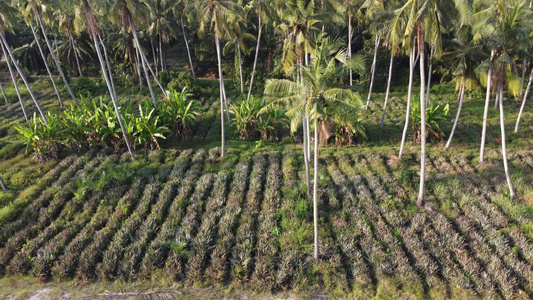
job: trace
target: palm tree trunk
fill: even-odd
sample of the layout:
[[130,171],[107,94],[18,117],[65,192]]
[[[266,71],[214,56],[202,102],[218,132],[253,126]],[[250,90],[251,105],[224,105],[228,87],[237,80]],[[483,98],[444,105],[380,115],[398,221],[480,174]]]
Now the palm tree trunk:
[[524,95],[523,94],[523,90],[525,78],[525,76],[527,69],[527,60],[528,59],[524,58],[523,63],[523,67],[521,81],[520,92],[520,96]]
[[315,136],[314,147],[314,170],[313,193],[313,209],[314,231],[314,260],[318,260],[319,256],[318,241],[318,129],[317,118],[315,118],[314,125],[315,127],[314,132]]
[[116,88],[114,84],[114,82],[112,70],[105,45],[105,44],[101,35],[100,32],[97,33],[98,39],[103,50],[104,57],[106,66],[107,66],[108,74],[111,85],[112,91],[114,94],[115,99],[118,99],[116,92]]
[[254,61],[251,78],[250,83],[250,85],[247,97],[247,102],[249,103],[251,95],[253,84],[256,67],[258,58],[259,49],[261,36],[262,32],[261,16],[259,13],[258,19],[258,23],[259,29],[258,33],[256,49]]
[[220,82],[220,87],[223,93],[224,103],[225,108],[226,112],[227,122],[228,120],[228,126],[231,126],[231,122],[229,114],[228,100],[227,99],[223,75],[222,74],[222,79]]
[[184,25],[183,17],[183,13],[182,11],[181,18],[181,25],[184,39],[187,51],[189,62],[191,68],[191,72],[193,76],[193,79],[196,79],[194,68],[192,60],[189,46],[185,30]]
[[[102,55],[101,50],[99,44],[99,40],[96,34],[95,30],[91,30],[95,48],[102,69],[102,73],[106,82],[113,104],[118,121],[121,128],[126,145],[132,159],[134,161],[136,160],[135,156],[132,150],[128,136],[124,127],[120,113],[118,109],[116,93],[114,90],[114,86],[112,82],[106,69],[106,63]],[[86,13],[88,9],[86,6],[85,11],[86,9]]]
[[308,142],[307,147],[308,145],[307,151],[309,160],[310,160],[311,154],[311,143],[310,126],[310,117],[308,114],[306,117],[307,135]]
[[163,57],[163,51],[162,36],[160,31],[159,36],[159,54],[160,58],[161,70],[164,71],[165,67],[165,63]]
[[431,81],[432,71],[432,66],[434,54],[435,49],[433,44],[431,47],[430,53],[429,66],[428,76],[427,89],[426,104],[426,108],[429,104],[430,94]]
[[421,141],[421,163],[420,178],[419,193],[417,201],[417,207],[423,207],[424,203],[424,195],[425,173],[426,151],[426,123],[425,112],[426,108],[425,103],[425,95],[424,88],[426,87],[425,80],[425,54],[424,31],[420,24],[418,28],[419,40],[418,38],[420,61],[419,65],[420,67],[420,108],[421,130],[421,135],[420,133]]
[[386,113],[387,106],[389,95],[390,88],[392,75],[393,65],[393,61],[394,55],[391,54],[390,64],[389,69],[388,81],[387,86],[385,99],[384,103],[383,110],[379,126],[379,129],[382,129],[383,126]]
[[[488,111],[490,102],[491,90],[491,83],[493,68],[491,67],[488,72],[487,76],[487,80],[486,99],[485,103],[483,119],[482,132],[481,140],[480,153],[480,163],[484,163],[484,149],[486,141],[486,133],[487,127]],[[495,50],[492,50],[491,57],[491,61],[495,54]]]
[[139,86],[141,92],[143,87],[142,81],[143,81],[141,73],[139,58],[139,55],[138,50],[139,49],[135,48],[136,55],[135,56],[135,67],[137,70],[137,72],[139,80]]
[[8,99],[2,84],[0,80],[0,89],[3,95],[5,102],[8,103]]
[[401,160],[405,144],[409,122],[411,106],[412,94],[413,78],[414,74],[415,58],[415,49],[414,45],[412,51],[411,49],[410,62],[410,73],[409,78],[408,97],[407,101],[406,118],[402,136],[401,146],[400,148],[399,157]]
[[74,38],[72,32],[69,32],[69,38],[71,42],[73,49],[74,54],[76,62],[76,64],[79,76],[83,76],[82,71],[81,65],[79,59],[78,53],[77,52],[77,48],[75,44]]
[[244,85],[243,78],[242,63],[242,59],[240,45],[240,41],[237,42],[238,54],[239,64],[240,80],[241,94],[244,94]]
[[[20,67],[16,61],[14,56],[6,40],[4,33],[0,31],[0,38],[3,45],[12,62],[24,83],[31,97],[46,125],[48,125],[48,122],[46,116],[43,111],[32,90],[29,84]],[[14,76],[12,72],[12,78],[16,81]],[[6,58],[7,60],[7,55]]]
[[459,93],[459,104],[458,109],[455,120],[454,119],[454,124],[448,140],[445,146],[445,150],[448,150],[450,146],[452,140],[457,126],[461,111],[463,103],[465,90],[465,79],[463,76]]
[[144,71],[146,82],[147,80],[147,85],[149,89],[150,94],[155,108],[157,109],[157,105],[154,93],[150,80],[149,74],[146,68],[146,64],[143,60],[142,62],[142,66]]
[[30,22],[30,27],[31,29],[37,45],[45,66],[50,78],[54,89],[59,101],[61,107],[63,107],[63,104],[60,93],[57,87],[55,82],[51,71],[48,65],[48,63],[45,55],[40,44],[39,40],[32,22]]
[[524,110],[528,94],[533,80],[533,69],[532,69],[528,84],[526,88],[526,90],[524,94],[520,110],[518,115],[517,120],[515,127],[515,133],[519,132],[518,131],[519,124],[521,117],[522,114]]
[[224,103],[223,86],[223,82],[222,63],[220,45],[219,38],[217,33],[215,33],[215,41],[217,54],[218,64],[219,77],[220,83],[220,93],[221,115],[221,157],[224,157],[225,153],[225,138],[224,133],[225,135],[224,128]]
[[156,82],[159,86],[164,96],[166,97],[167,95],[165,90],[158,79],[156,75],[150,66],[150,65],[143,51],[142,50],[141,46],[136,29],[136,26],[131,16],[129,17],[130,23],[129,21],[130,25],[135,42],[139,49],[141,60],[144,60],[144,62],[146,66],[152,75],[152,76]]
[[158,68],[157,57],[157,53],[154,47],[154,44],[152,39],[150,39],[150,42],[152,51],[154,66],[156,74],[157,75],[158,73]]
[[6,53],[5,46],[0,40],[0,47],[4,56],[5,58],[6,56],[6,63],[8,67],[13,84],[19,100],[26,122],[29,123],[29,119],[22,99],[18,86],[14,72],[11,65],[10,59]]
[[[352,17],[350,14],[349,18],[348,27],[348,58],[351,59],[352,55],[352,33],[353,35],[352,28]],[[350,66],[349,77],[349,82],[350,86],[352,86],[353,80],[353,75],[351,67]]]
[[375,43],[374,56],[372,65],[371,70],[371,74],[369,91],[367,100],[365,108],[365,110],[368,109],[369,104],[371,97],[372,90],[373,86],[375,73],[377,57],[378,49],[379,47],[380,35],[377,35],[376,38]]
[[0,186],[2,187],[3,191],[7,191],[9,190],[6,184],[3,180],[1,176],[0,177]]
[[58,49],[57,36],[55,32],[53,34],[54,39],[54,43],[55,51],[58,52]]
[[66,77],[54,52],[51,45],[46,33],[45,28],[40,15],[36,14],[35,15],[35,16],[41,28],[44,38],[49,50],[50,50],[50,54],[52,57],[60,74],[61,78],[62,78],[67,89],[71,97],[77,105],[78,104],[79,104],[70,86]]
[[515,200],[516,194],[512,184],[508,166],[507,157],[506,142],[505,127],[505,123],[503,105],[503,84],[499,89],[499,93],[500,97],[499,101],[500,119],[501,133],[501,137],[502,153],[505,173],[508,186],[510,193],[510,198]]
[[499,93],[497,90],[496,94],[497,92],[497,96],[495,97],[494,108],[497,109],[498,107],[498,101],[502,101],[504,99],[500,99],[498,92]]
[[310,147],[310,136],[309,132],[310,130],[308,121],[308,117],[307,112],[304,117],[304,131],[303,133],[305,137],[304,138],[304,161],[306,172],[306,178],[307,194],[309,198],[311,195],[311,188],[310,167],[310,154],[308,150]]
[[[142,59],[142,53],[141,54],[141,63],[145,76],[150,93],[154,105],[157,109],[157,105],[155,97],[152,86],[151,85],[149,74],[146,66],[147,64],[147,62],[146,61]],[[135,42],[136,48],[140,51],[138,52],[142,52],[141,48],[139,42],[138,44],[136,39],[136,44]],[[156,72],[157,70],[157,63],[156,65]],[[153,42],[152,45],[153,47]]]

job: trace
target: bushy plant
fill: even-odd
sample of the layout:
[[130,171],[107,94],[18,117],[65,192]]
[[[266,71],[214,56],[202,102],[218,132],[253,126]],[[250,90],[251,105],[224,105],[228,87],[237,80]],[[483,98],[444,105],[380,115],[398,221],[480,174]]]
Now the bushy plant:
[[89,78],[82,76],[81,76],[71,81],[70,86],[72,90],[76,95],[81,96],[87,96],[94,95],[98,93],[98,87],[97,83],[93,80]]
[[19,138],[24,141],[27,147],[26,150],[32,149],[35,151],[35,155],[39,162],[45,162],[51,159],[57,159],[60,148],[60,140],[63,130],[59,117],[48,112],[47,117],[48,123],[47,125],[41,117],[37,117],[36,112],[30,120],[28,126],[15,126],[16,130],[20,132]]
[[171,130],[176,137],[188,138],[192,136],[191,124],[195,121],[200,112],[200,106],[198,105],[196,100],[189,100],[189,96],[192,96],[187,88],[183,88],[180,93],[175,90],[170,90],[168,97],[165,102],[163,102],[161,110],[162,120]]
[[230,111],[233,115],[233,123],[239,132],[241,139],[248,139],[253,138],[258,131],[261,135],[261,137],[264,141],[277,137],[276,132],[280,127],[285,126],[290,122],[285,115],[285,111],[283,110],[270,109],[265,111],[261,111],[264,106],[264,100],[261,98],[256,98],[251,95],[249,103],[243,96],[240,105],[231,105]]
[[[196,85],[191,73],[187,71],[179,71],[174,69],[170,71],[170,80],[167,85],[167,88],[170,90],[182,91],[186,87],[190,94],[197,95],[199,91]],[[167,80],[167,78],[162,78]]]
[[136,144],[143,145],[150,150],[160,149],[160,147],[157,139],[160,138],[165,139],[164,134],[168,131],[168,127],[161,125],[160,118],[157,114],[155,109],[147,99],[143,106],[139,105],[139,109],[140,115],[138,118],[135,118],[135,130],[134,135]]
[[[439,105],[432,104],[426,108],[426,125],[427,141],[430,142],[433,140],[440,141],[438,140],[443,140],[444,136],[441,126],[449,121],[449,104],[446,104],[443,108]],[[416,142],[420,142],[421,130],[420,101],[416,99],[414,99],[412,107],[411,118],[412,123],[414,135],[414,139]]]

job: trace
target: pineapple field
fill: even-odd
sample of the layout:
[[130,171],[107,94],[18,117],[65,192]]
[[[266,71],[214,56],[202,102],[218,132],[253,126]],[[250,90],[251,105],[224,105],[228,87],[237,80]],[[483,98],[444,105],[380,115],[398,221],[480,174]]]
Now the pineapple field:
[[[473,297],[528,298],[533,294],[533,155],[530,148],[513,148],[509,158],[515,187],[522,200],[509,200],[500,154],[492,149],[487,153],[485,163],[479,164],[475,151],[461,145],[449,152],[440,151],[442,144],[433,145],[428,156],[426,200],[430,203],[429,209],[419,209],[414,202],[418,177],[419,155],[410,150],[400,161],[394,147],[357,147],[323,148],[319,156],[318,195],[319,261],[313,259],[313,232],[312,205],[306,193],[304,161],[299,146],[292,143],[257,144],[237,141],[230,143],[225,158],[220,157],[221,148],[212,146],[188,146],[183,141],[179,147],[137,153],[137,161],[111,147],[94,147],[84,153],[72,154],[44,163],[37,163],[24,153],[24,145],[4,137],[0,151],[2,175],[13,189],[1,193],[0,225],[0,273],[4,280],[22,275],[37,278],[43,282],[74,281],[89,284],[97,282],[163,282],[167,285],[203,287],[217,286],[255,292],[325,293],[330,295],[364,297],[467,298]],[[210,131],[218,131],[215,105],[204,99],[205,116],[194,128],[205,135],[197,140],[209,141]],[[22,115],[13,104],[2,111],[2,130],[7,131]],[[395,97],[390,112],[391,123],[400,123],[401,99]]]

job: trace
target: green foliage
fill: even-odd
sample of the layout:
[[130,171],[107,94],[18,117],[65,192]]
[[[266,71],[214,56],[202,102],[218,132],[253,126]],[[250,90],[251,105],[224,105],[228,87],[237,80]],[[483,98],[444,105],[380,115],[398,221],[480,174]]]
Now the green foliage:
[[[432,104],[426,108],[426,124],[427,140],[430,141],[434,140],[438,141],[444,139],[444,134],[441,128],[441,126],[449,122],[449,104],[446,104],[443,108],[439,105]],[[415,137],[415,141],[420,142],[420,125],[421,127],[420,105],[419,101],[415,98],[412,106],[411,117],[412,124]]]
[[72,90],[76,95],[88,97],[92,95],[96,95],[99,91],[98,85],[97,84],[93,79],[82,76],[80,76],[72,81],[71,80],[70,86]]
[[15,126],[16,130],[20,133],[19,137],[26,145],[26,153],[30,149],[34,150],[36,158],[42,163],[51,159],[57,159],[60,148],[59,142],[62,135],[63,131],[59,117],[48,112],[47,116],[48,122],[48,126],[41,117],[37,117],[36,112],[30,120],[28,126]]
[[151,150],[160,149],[157,139],[158,138],[166,139],[164,135],[169,130],[167,126],[160,125],[160,116],[155,113],[156,111],[148,100],[145,100],[144,107],[140,105],[139,106],[140,117],[135,118],[135,130],[134,135],[136,144],[142,145],[146,145],[147,149]]
[[261,98],[250,97],[250,102],[247,101],[243,95],[240,105],[231,105],[230,111],[233,115],[233,122],[239,133],[241,139],[249,139],[254,137],[256,133],[260,133],[263,140],[266,141],[277,137],[277,133],[290,122],[285,115],[285,110],[270,108],[266,110],[263,109],[265,105],[264,100]]
[[[181,91],[186,88],[190,94],[197,95],[199,91],[194,79],[193,80],[192,74],[188,71],[179,71],[174,69],[169,72],[170,77],[170,81],[166,85],[169,90]],[[168,76],[167,78],[166,75],[162,75],[162,79],[168,80]]]
[[190,93],[188,93],[188,88],[183,88],[180,93],[175,90],[169,90],[168,97],[162,104],[161,111],[162,120],[172,131],[175,136],[183,138],[188,138],[192,136],[191,124],[195,121],[200,113],[200,106],[198,105],[196,100],[189,100]]

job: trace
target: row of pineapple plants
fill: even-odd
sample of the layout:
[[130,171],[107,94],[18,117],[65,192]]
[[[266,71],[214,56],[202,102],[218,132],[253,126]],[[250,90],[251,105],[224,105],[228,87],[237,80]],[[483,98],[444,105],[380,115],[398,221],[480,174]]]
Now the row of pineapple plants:
[[230,260],[231,256],[231,251],[235,243],[236,232],[239,225],[240,216],[243,210],[243,206],[250,179],[251,163],[249,158],[242,158],[236,165],[232,184],[226,200],[226,205],[219,220],[218,238],[215,243],[214,248],[211,254],[210,263],[204,273],[204,279],[211,283],[224,282],[229,275]]
[[[41,195],[19,215],[18,219],[2,226],[2,241],[5,241],[4,245],[0,251],[0,271],[4,273],[10,261],[17,251],[21,251],[30,246],[25,242],[29,239],[32,239],[41,232],[41,236],[51,233],[50,230],[44,231],[53,221],[62,209],[65,203],[72,195],[72,191],[75,187],[75,181],[70,179],[79,179],[84,170],[88,169],[96,165],[98,161],[93,159],[90,163],[84,165],[81,163],[85,160],[81,156],[71,164],[51,187],[50,189],[43,191]],[[78,168],[83,165],[83,170]],[[23,249],[18,249],[24,245]]]
[[[85,187],[82,183],[74,192],[74,187],[68,187],[68,183],[66,189],[65,188],[51,201],[49,206],[46,211],[42,208],[39,216],[40,224],[32,227],[31,231],[39,235],[35,236],[28,231],[25,235],[26,242],[20,251],[18,251],[7,268],[7,274],[25,273],[30,270],[34,261],[37,257],[37,251],[47,243],[58,235],[66,228],[71,227],[73,219],[83,212],[84,206],[92,207],[96,200],[86,201],[90,197],[85,191]],[[76,183],[83,182],[90,176],[88,171],[94,169],[96,174],[100,173],[105,163],[117,158],[116,156],[111,156],[101,160],[97,159],[93,160],[88,164],[89,168],[85,168],[84,171],[76,181]],[[74,184],[74,181],[69,182]]]

